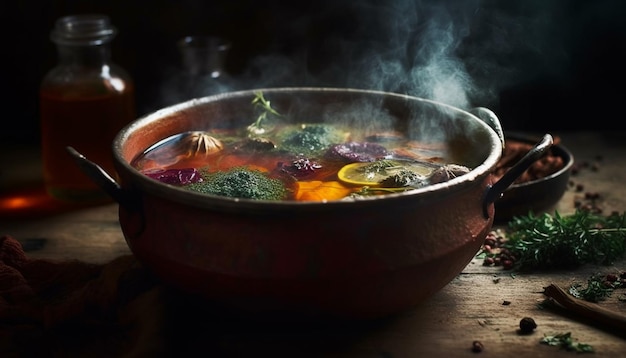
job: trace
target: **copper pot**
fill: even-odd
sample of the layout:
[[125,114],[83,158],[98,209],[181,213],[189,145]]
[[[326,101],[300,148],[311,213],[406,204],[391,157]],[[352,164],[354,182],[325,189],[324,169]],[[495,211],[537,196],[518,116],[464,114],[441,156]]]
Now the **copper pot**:
[[507,175],[496,182],[491,174],[501,155],[504,139],[497,118],[488,109],[478,108],[469,112],[440,103],[400,94],[352,89],[315,88],[276,88],[261,90],[276,108],[298,120],[322,121],[364,110],[357,115],[384,116],[385,124],[418,140],[440,142],[472,169],[469,173],[446,182],[406,192],[352,201],[307,202],[260,201],[204,195],[158,182],[140,173],[129,164],[134,157],[159,140],[181,132],[247,124],[253,117],[251,102],[258,90],[234,92],[200,98],[165,108],[140,118],[122,130],[114,140],[113,148],[119,179],[119,184],[86,158],[70,148],[80,166],[119,203],[119,219],[126,241],[137,259],[168,283],[212,301],[249,312],[279,312],[307,316],[335,316],[353,318],[372,318],[385,316],[411,308],[433,295],[462,271],[478,251],[493,223],[494,202],[515,179],[550,147],[553,139],[548,135]]

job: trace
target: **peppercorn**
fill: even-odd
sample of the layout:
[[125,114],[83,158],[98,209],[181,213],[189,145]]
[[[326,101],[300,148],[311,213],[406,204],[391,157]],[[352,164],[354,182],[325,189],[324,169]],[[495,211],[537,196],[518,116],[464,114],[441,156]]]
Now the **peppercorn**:
[[510,270],[514,268],[514,261],[509,259],[505,259],[507,260],[502,260],[502,265],[504,270]]
[[533,318],[527,317],[525,317],[520,320],[519,324],[520,330],[521,333],[526,334],[531,333],[536,327],[537,329],[537,325]]
[[476,353],[482,352],[484,348],[482,342],[476,340],[472,342],[472,351]]

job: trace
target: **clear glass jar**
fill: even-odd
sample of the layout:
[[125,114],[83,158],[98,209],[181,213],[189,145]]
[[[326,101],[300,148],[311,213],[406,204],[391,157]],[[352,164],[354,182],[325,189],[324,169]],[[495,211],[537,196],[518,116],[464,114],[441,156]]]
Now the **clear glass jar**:
[[198,98],[231,90],[229,75],[224,70],[224,66],[231,43],[218,37],[207,35],[195,35],[182,37],[176,44],[180,55],[180,70],[164,87],[162,93],[165,106],[195,98]]
[[111,61],[110,43],[117,32],[107,15],[95,15],[68,16],[58,19],[51,34],[51,39],[56,45],[58,56],[57,66],[50,70],[43,79],[40,88],[40,111],[42,147],[43,175],[47,191],[51,196],[65,201],[78,202],[95,202],[110,201],[109,197],[85,174],[81,171],[67,151],[66,147],[71,146],[92,161],[98,164],[109,173],[114,175],[112,141],[121,128],[133,120],[136,116],[134,86],[132,79],[125,70]]

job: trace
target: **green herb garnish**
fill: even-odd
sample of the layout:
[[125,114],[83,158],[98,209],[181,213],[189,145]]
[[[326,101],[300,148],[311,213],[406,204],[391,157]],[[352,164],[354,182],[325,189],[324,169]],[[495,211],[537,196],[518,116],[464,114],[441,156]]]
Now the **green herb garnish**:
[[623,257],[626,251],[626,213],[622,214],[615,213],[606,216],[585,211],[578,210],[573,214],[564,217],[555,212],[553,216],[547,213],[536,216],[531,214],[521,217],[514,217],[509,223],[508,240],[504,245],[516,259],[515,264],[518,269],[522,270],[543,269],[574,268],[588,263],[608,265],[613,263],[616,259]]
[[569,351],[575,351],[579,353],[590,353],[594,351],[592,346],[588,344],[576,342],[572,337],[570,332],[548,336],[544,336],[540,342],[551,346],[558,346],[565,349]]
[[389,160],[381,159],[383,160],[377,160],[373,162],[369,163],[361,168],[361,171],[366,174],[380,174],[378,173],[386,174],[389,169],[393,168],[397,169],[402,167],[398,165]]
[[255,97],[252,101],[252,103],[255,107],[260,109],[260,113],[255,122],[248,126],[248,131],[254,134],[262,134],[267,131],[267,127],[266,123],[269,115],[281,116],[279,115],[281,114],[271,107],[271,102],[264,98],[263,92],[257,91],[259,92],[255,92]]
[[400,169],[398,172],[384,179],[379,182],[383,187],[390,187],[394,188],[401,187],[417,187],[424,186],[426,182],[424,177],[410,170],[406,169]]

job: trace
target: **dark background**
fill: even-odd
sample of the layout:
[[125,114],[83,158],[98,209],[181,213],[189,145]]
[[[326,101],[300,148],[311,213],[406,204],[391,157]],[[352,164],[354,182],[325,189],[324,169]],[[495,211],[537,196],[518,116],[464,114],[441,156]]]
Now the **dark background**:
[[[591,129],[613,130],[626,128],[622,107],[626,92],[626,2],[619,0],[422,1],[328,0],[309,1],[247,0],[209,1],[185,0],[121,1],[35,0],[3,3],[0,18],[3,29],[3,63],[0,68],[3,116],[0,140],[38,143],[39,139],[38,106],[38,86],[45,73],[56,64],[56,49],[48,37],[56,19],[65,15],[94,12],[108,14],[119,32],[112,45],[114,61],[128,70],[136,82],[138,116],[172,103],[162,92],[180,68],[175,42],[183,36],[197,34],[217,35],[233,43],[225,64],[231,89],[259,88],[264,86],[299,85],[351,86],[387,90],[446,100],[433,94],[425,78],[440,80],[451,77],[464,92],[467,102],[445,101],[458,106],[486,106],[497,113],[505,129],[534,131]],[[430,73],[425,77],[415,69],[425,69]],[[400,65],[390,72],[387,63]]]

